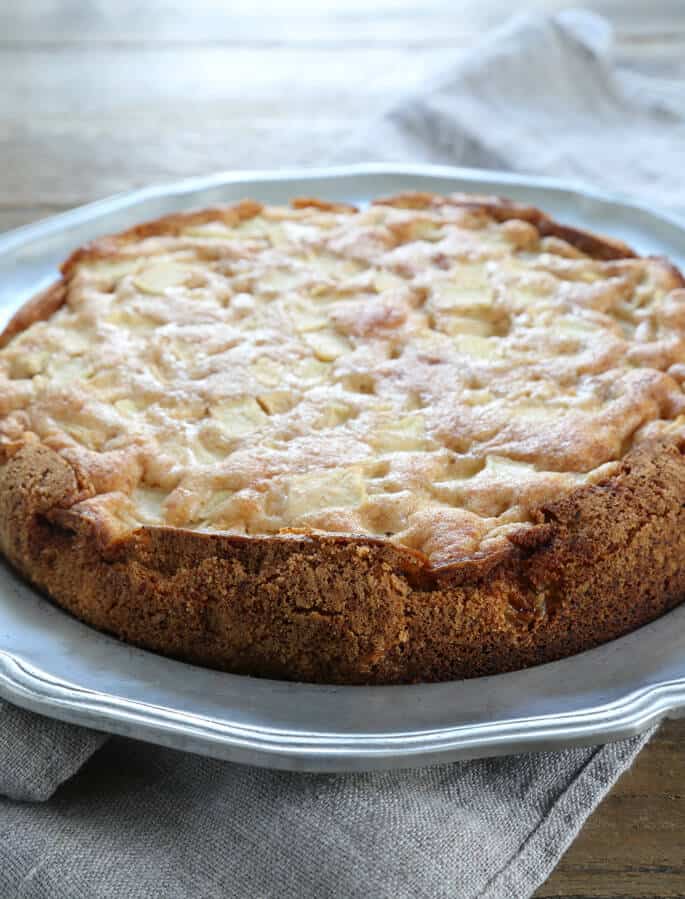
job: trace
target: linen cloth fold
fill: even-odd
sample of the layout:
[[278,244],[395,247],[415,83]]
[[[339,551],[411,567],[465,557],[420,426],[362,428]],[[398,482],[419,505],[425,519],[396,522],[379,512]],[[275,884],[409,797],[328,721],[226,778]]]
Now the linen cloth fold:
[[605,19],[583,10],[568,10],[552,17],[523,14],[489,35],[450,69],[439,71],[404,101],[395,105],[341,148],[340,161],[417,161],[499,169],[574,179],[617,195],[646,201],[676,213],[685,212],[685,187],[680,176],[685,158],[685,86],[682,79],[656,77],[620,68],[613,60],[612,31]]
[[[0,702],[0,794],[0,852],[0,895],[73,899],[77,897],[394,897],[526,897],[544,881],[595,806],[648,740],[649,734],[603,746],[447,764],[419,770],[348,775],[312,775],[266,771],[196,757],[55,722]],[[366,159],[439,162],[568,176],[676,209],[685,210],[685,188],[677,189],[685,143],[685,93],[666,80],[621,71],[612,63],[611,30],[604,20],[579,10],[554,17],[521,16],[494,33],[372,124],[337,154],[336,162]]]

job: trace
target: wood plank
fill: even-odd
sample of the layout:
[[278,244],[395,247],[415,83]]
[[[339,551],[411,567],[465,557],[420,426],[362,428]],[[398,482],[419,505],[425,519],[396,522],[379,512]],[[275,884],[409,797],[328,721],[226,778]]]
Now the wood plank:
[[[471,42],[474,35],[511,17],[513,9],[508,0],[463,0],[457,10],[446,0],[377,0],[371,7],[362,0],[292,0],[286,3],[275,3],[271,0],[240,0],[222,6],[213,0],[197,0],[190,11],[188,5],[178,0],[149,0],[144,4],[133,0],[119,0],[115,5],[107,0],[27,0],[14,4],[3,4],[0,10],[0,37],[5,41],[133,42],[168,41],[184,43],[218,41],[234,44],[269,44],[287,42],[290,46],[320,44],[401,44],[405,46],[460,44]],[[634,0],[595,0],[584,5],[605,16],[614,24],[623,40],[652,35],[665,40],[685,31],[681,0],[653,0],[648,5]],[[567,0],[528,0],[526,11],[555,12],[568,6]]]
[[3,123],[3,201],[14,206],[39,202],[73,205],[143,184],[225,169],[325,163],[337,145],[440,62],[440,54],[412,53],[396,50],[351,51],[334,55],[322,50],[241,50],[229,53],[215,48],[189,48],[181,52],[147,48],[142,51],[118,48],[94,52],[84,49],[0,54],[0,119]]
[[362,116],[371,102],[381,106],[398,93],[410,89],[429,73],[453,61],[454,51],[407,52],[400,49],[347,50],[336,53],[318,49],[305,50],[282,47],[272,50],[240,49],[229,52],[220,47],[160,48],[152,45],[141,47],[67,47],[56,50],[40,48],[15,48],[0,54],[0,75],[3,85],[0,102],[3,125],[15,120],[40,127],[58,122],[67,126],[71,121],[91,122],[93,115],[102,121],[128,118],[130,128],[155,117],[171,116],[177,128],[186,119],[231,121],[237,114],[280,117],[324,111],[326,117]]
[[311,131],[307,146],[303,147],[300,140],[283,134],[276,121],[242,122],[238,128],[186,126],[180,134],[175,127],[161,127],[151,124],[132,133],[126,129],[94,125],[85,133],[70,129],[24,129],[5,140],[2,158],[5,201],[14,206],[33,205],[37,199],[50,205],[73,206],[137,187],[177,180],[184,177],[241,169],[323,165],[330,157],[330,148],[340,144],[351,132],[354,123],[319,123],[313,128],[307,118],[290,119],[293,129]]
[[53,205],[43,204],[37,204],[18,206],[0,204],[0,233],[28,224],[53,215],[66,210],[67,206],[57,204]]
[[591,817],[550,878],[534,895],[539,899],[569,899],[573,897],[630,897],[634,899],[652,899],[685,896],[685,720],[667,721],[635,763]]

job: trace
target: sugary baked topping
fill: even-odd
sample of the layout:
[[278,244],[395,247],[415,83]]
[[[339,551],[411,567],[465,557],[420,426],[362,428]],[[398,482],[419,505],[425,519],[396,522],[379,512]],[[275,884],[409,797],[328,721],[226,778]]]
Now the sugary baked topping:
[[6,456],[33,439],[61,453],[79,472],[85,496],[74,511],[106,520],[113,537],[147,524],[254,535],[305,530],[374,536],[420,551],[436,566],[493,551],[514,530],[530,526],[532,510],[580,485],[606,476],[634,443],[685,427],[685,291],[672,267],[656,259],[595,260],[559,237],[544,237],[533,223],[444,202],[415,202],[410,199],[357,210],[303,204],[300,208],[262,207],[252,203],[182,217],[102,242],[76,255],[66,268],[67,302],[58,312],[18,334],[0,353],[0,435]]

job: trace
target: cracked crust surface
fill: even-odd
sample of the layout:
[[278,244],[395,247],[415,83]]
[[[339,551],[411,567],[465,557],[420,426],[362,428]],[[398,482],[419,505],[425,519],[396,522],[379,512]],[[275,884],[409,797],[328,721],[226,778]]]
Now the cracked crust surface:
[[0,545],[13,564],[61,605],[92,625],[154,650],[225,670],[325,682],[376,683],[440,680],[509,670],[574,653],[646,623],[683,599],[684,462],[685,292],[680,274],[663,259],[640,259],[622,244],[556,224],[537,210],[490,198],[410,194],[378,202],[367,210],[303,199],[288,209],[252,203],[168,217],[80,249],[64,264],[62,281],[21,309],[0,339]]

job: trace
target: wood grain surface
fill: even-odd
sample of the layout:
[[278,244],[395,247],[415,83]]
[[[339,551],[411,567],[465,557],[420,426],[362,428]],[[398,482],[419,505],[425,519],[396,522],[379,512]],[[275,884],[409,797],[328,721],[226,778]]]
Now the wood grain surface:
[[549,879],[536,893],[536,897],[615,897],[629,899],[685,896],[685,719],[665,722],[632,767],[619,781],[588,821]]
[[[303,0],[285,3],[245,0],[226,4],[213,0],[182,3],[177,0],[26,0],[0,5],[0,230],[11,228],[114,192],[146,184],[224,169],[324,163],[331,148],[365,120],[471,44],[484,30],[504,20],[513,6],[506,0],[452,4],[439,0],[347,0]],[[685,897],[685,720],[665,723],[651,743],[588,822],[537,897]],[[583,4],[609,17],[617,32],[616,56],[620,64],[670,76],[685,85],[685,3],[681,0],[598,0]],[[553,11],[568,5],[560,0],[537,0],[526,8]]]

